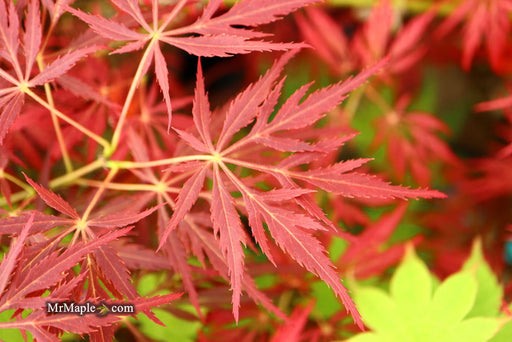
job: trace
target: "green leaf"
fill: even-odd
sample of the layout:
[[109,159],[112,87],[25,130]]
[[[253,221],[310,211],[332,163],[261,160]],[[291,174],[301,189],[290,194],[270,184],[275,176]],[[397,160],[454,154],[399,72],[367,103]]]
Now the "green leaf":
[[451,342],[455,341],[474,342],[487,342],[496,334],[502,323],[496,318],[471,318],[453,326],[449,332],[443,336],[439,336],[439,339],[436,339],[437,342]]
[[427,267],[418,257],[411,246],[409,246],[404,259],[396,271],[391,281],[390,288],[391,294],[403,319],[404,323],[408,328],[409,332],[417,339],[425,334],[424,330],[422,326],[424,322],[417,318],[424,316],[427,307],[429,306],[432,295],[432,278]]
[[417,321],[416,317],[423,314],[430,301],[432,294],[432,284],[430,272],[424,263],[420,260],[411,246],[407,251],[403,261],[396,271],[391,281],[390,289],[391,294],[397,305],[399,310],[406,318],[410,317],[413,321]]
[[508,342],[512,341],[512,320],[509,320],[499,331],[489,342]]
[[473,245],[472,251],[470,256],[463,266],[463,270],[470,270],[476,273],[476,277],[478,284],[478,290],[473,308],[467,316],[468,318],[482,316],[497,316],[499,312],[503,295],[503,290],[499,283],[497,278],[490,268],[485,259],[482,251],[481,240],[477,239]]
[[370,287],[357,288],[354,292],[354,300],[362,317],[365,324],[369,327],[385,337],[389,338],[393,341],[414,341],[406,335],[411,335],[404,326],[404,323],[395,303],[382,289]]
[[375,333],[368,332],[366,333],[359,334],[346,341],[347,342],[394,342],[384,337],[379,335]]
[[435,338],[440,338],[450,329],[455,325],[461,322],[471,309],[474,303],[477,291],[477,282],[475,277],[469,272],[459,272],[446,279],[438,288],[434,294],[432,301],[425,320],[428,334],[432,335],[434,333]]
[[[479,286],[484,283],[484,292],[493,295],[502,294],[501,288],[496,289],[496,278],[478,253],[480,247],[476,244],[471,257],[464,268],[437,285],[437,281],[411,247],[407,251],[406,255],[392,277],[390,287],[390,295],[380,288],[369,286],[354,285],[354,298],[364,322],[374,332],[360,334],[348,340],[350,342],[394,341],[407,342],[486,342],[496,334],[508,319],[496,317],[499,313],[495,311],[496,298],[493,299],[494,306],[481,306],[488,308],[478,312],[488,314],[487,317],[468,318],[468,314],[474,309],[478,294],[480,293]],[[497,335],[498,339],[490,342],[512,342],[512,325],[507,325]],[[482,297],[481,303],[486,303]],[[483,279],[484,276],[492,279]]]

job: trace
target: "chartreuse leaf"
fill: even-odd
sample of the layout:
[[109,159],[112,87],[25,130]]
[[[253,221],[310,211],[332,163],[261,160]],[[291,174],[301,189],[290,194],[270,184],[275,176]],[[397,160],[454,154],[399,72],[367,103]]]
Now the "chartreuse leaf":
[[449,332],[435,340],[439,342],[451,342],[455,341],[474,342],[489,341],[497,332],[502,324],[499,319],[493,318],[484,318],[480,317],[478,318],[472,318],[459,323],[459,324],[452,326]]
[[363,333],[358,335],[351,339],[349,340],[352,342],[394,342],[379,335],[374,333],[369,332],[367,333]]
[[354,299],[365,324],[377,333],[383,340],[387,338],[391,341],[404,341],[402,342],[414,341],[408,334],[404,321],[401,318],[396,304],[390,296],[382,290],[374,287],[361,287],[354,290]]
[[503,295],[503,290],[498,281],[497,278],[488,265],[485,260],[482,251],[481,240],[477,239],[474,243],[470,257],[466,261],[463,267],[464,270],[470,270],[476,273],[476,279],[478,283],[478,289],[474,305],[467,317],[490,316],[496,316],[499,312]]
[[460,272],[451,276],[440,285],[434,295],[430,306],[425,313],[425,318],[423,322],[426,327],[425,332],[426,336],[430,336],[432,341],[442,337],[455,325],[460,323],[471,309],[475,300],[477,289],[477,284],[475,276],[467,272]]
[[432,295],[432,278],[427,267],[418,257],[414,252],[412,246],[409,246],[404,260],[396,271],[391,281],[390,287],[391,295],[404,322],[409,327],[413,336],[419,336],[423,334],[421,323],[417,318],[425,314],[425,308],[429,305]]
[[[446,279],[436,287],[436,282],[426,266],[417,256],[412,247],[408,248],[406,255],[391,279],[389,294],[379,288],[367,286],[355,286],[354,291],[355,302],[362,316],[365,325],[374,331],[357,335],[347,341],[352,342],[395,341],[408,342],[450,342],[454,341],[475,342],[497,342],[512,341],[512,326],[507,322],[509,318],[497,317],[501,300],[502,291],[490,269],[483,259],[479,242],[476,242],[470,257],[462,269]],[[484,297],[488,293],[492,298],[487,302]],[[495,334],[496,338],[491,340]]]
[[512,340],[512,321],[508,321],[499,331],[493,338],[488,341],[490,342],[508,342]]

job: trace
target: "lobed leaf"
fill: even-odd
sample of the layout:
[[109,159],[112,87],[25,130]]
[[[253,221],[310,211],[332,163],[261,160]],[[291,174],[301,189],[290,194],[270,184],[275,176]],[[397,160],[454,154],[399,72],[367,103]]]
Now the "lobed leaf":
[[94,218],[88,221],[89,226],[109,228],[118,227],[124,227],[131,224],[135,223],[148,216],[163,205],[159,205],[136,214],[126,213],[120,213],[107,215]]
[[0,220],[0,235],[6,234],[10,235],[19,236],[22,230],[32,215],[34,215],[33,221],[30,228],[30,235],[44,232],[61,225],[71,225],[75,221],[68,219],[44,214],[37,211],[33,211],[31,212],[25,212],[19,216],[13,217],[8,217]]
[[160,240],[159,250],[166,240],[169,233],[175,229],[180,222],[181,222],[197,200],[200,191],[202,190],[206,176],[207,167],[203,167],[185,182],[180,192],[175,206],[173,214]]
[[144,39],[145,37],[143,34],[133,31],[121,24],[111,20],[106,19],[100,16],[90,15],[78,10],[74,9],[70,7],[66,7],[66,10],[75,16],[79,18],[90,26],[93,31],[106,38],[114,40],[129,41],[135,40],[136,41]]
[[16,265],[17,259],[24,245],[26,239],[29,235],[29,232],[34,220],[35,213],[32,213],[29,217],[26,223],[21,231],[19,236],[17,240],[13,240],[10,247],[9,251],[3,259],[0,265],[0,296],[2,295],[7,285],[7,283],[10,278],[12,272]]
[[92,252],[99,247],[124,235],[129,232],[132,228],[125,228],[109,232],[100,237],[85,243],[79,243],[67,249],[59,256],[59,251],[54,252],[38,263],[30,268],[26,276],[16,288],[16,292],[10,300],[12,306],[15,302],[15,299],[19,299],[28,294],[35,291],[46,289],[64,278],[66,274],[64,272],[74,266],[87,254]]
[[25,62],[26,73],[25,78],[28,79],[31,70],[34,63],[40,47],[42,34],[42,30],[40,20],[39,6],[37,1],[31,0],[29,3],[26,19],[24,39]]
[[274,43],[262,41],[257,41],[247,40],[247,38],[233,35],[207,35],[196,37],[167,37],[160,39],[164,42],[182,49],[191,54],[201,57],[228,57],[235,54],[245,54],[254,51],[270,51],[277,50],[282,51],[306,46],[302,44],[286,43]]
[[[224,14],[210,20],[201,26],[201,33],[209,33],[214,29],[219,30],[226,29],[231,25],[256,26],[272,22],[277,20],[281,17],[294,11],[299,8],[312,4],[320,2],[320,0],[284,0],[280,1],[266,0],[245,0],[236,3],[229,11]],[[212,12],[211,8],[208,13]]]
[[4,107],[0,115],[0,147],[3,143],[3,140],[9,129],[20,112],[24,102],[24,93],[16,93],[7,96],[0,100],[0,107]]
[[105,280],[113,286],[108,288],[113,292],[126,296],[130,301],[138,297],[137,291],[133,286],[131,281],[130,272],[123,261],[112,247],[104,245],[94,249],[93,254],[97,265]]
[[58,58],[47,67],[40,73],[35,77],[29,81],[29,86],[33,87],[36,86],[53,81],[55,79],[64,74],[70,69],[81,59],[87,55],[98,50],[98,46],[91,46],[89,47],[81,48]]
[[233,204],[231,196],[225,187],[221,178],[218,166],[214,166],[214,171],[212,195],[211,216],[215,234],[220,234],[220,245],[228,263],[228,272],[231,281],[233,311],[237,323],[239,318],[238,312],[240,304],[240,299],[242,288],[242,283],[244,272],[244,254],[241,243],[246,244],[245,232],[243,230],[239,216]]
[[49,206],[62,213],[74,219],[80,219],[80,217],[74,208],[72,208],[70,204],[64,200],[58,195],[31,180],[29,177],[24,174],[25,178],[30,185],[34,188],[39,195],[45,202]]

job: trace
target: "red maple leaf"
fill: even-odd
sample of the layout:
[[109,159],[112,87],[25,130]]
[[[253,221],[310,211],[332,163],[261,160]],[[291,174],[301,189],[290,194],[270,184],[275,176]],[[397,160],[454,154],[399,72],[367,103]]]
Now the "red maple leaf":
[[[90,46],[71,51],[52,62],[41,72],[35,76],[31,76],[34,64],[41,45],[42,30],[38,1],[30,0],[25,20],[25,30],[20,33],[19,17],[13,1],[7,6],[3,0],[0,3],[0,10],[3,14],[0,18],[0,56],[12,69],[0,69],[0,111],[0,146],[5,135],[22,109],[26,94],[39,102],[44,102],[30,89],[52,81],[67,72],[77,61],[96,50],[98,46]],[[53,112],[66,122],[75,122],[57,111]],[[24,64],[22,61],[19,41],[22,41]]]
[[[159,86],[163,93],[169,117],[169,129],[171,122],[171,102],[169,94],[168,72],[165,60],[161,50],[160,43],[168,44],[180,48],[193,55],[207,57],[216,56],[223,57],[257,51],[286,50],[301,45],[288,43],[273,43],[255,39],[266,35],[249,29],[249,28],[274,21],[296,9],[320,0],[288,0],[277,2],[270,0],[247,0],[236,3],[230,10],[218,16],[214,16],[222,4],[222,0],[213,0],[208,3],[201,16],[192,24],[176,28],[170,26],[189,0],[179,0],[169,13],[162,15],[157,1],[153,0],[151,4],[152,14],[152,24],[148,23],[137,1],[133,0],[113,0],[112,2],[123,12],[127,13],[136,23],[138,27],[134,29],[128,28],[121,23],[98,16],[90,15],[67,6],[68,11],[87,23],[98,34],[111,40],[130,42],[116,50],[112,53],[124,53],[141,49],[145,47],[144,53],[132,84],[138,84],[154,59],[155,72]],[[247,28],[233,27],[237,25],[242,25]],[[147,33],[139,33],[141,29]]]
[[504,62],[505,56],[504,54],[510,30],[510,15],[512,11],[512,0],[466,0],[461,2],[457,7],[437,30],[436,34],[441,38],[451,31],[459,24],[465,22],[463,34],[463,48],[462,65],[465,70],[469,69],[479,46],[485,44],[491,67],[497,71],[501,70]]
[[[383,63],[378,64],[353,78],[313,93],[303,100],[309,85],[302,87],[292,94],[271,119],[283,82],[277,82],[280,72],[293,53],[287,53],[257,82],[238,95],[227,108],[223,125],[217,137],[210,131],[212,117],[204,86],[201,67],[199,63],[193,113],[196,133],[176,130],[180,136],[194,149],[204,155],[190,155],[186,159],[198,161],[189,170],[190,176],[179,192],[174,212],[160,240],[160,248],[167,244],[167,238],[196,202],[208,177],[213,182],[209,197],[211,218],[215,235],[219,236],[222,253],[228,262],[228,267],[233,293],[233,311],[237,320],[244,273],[244,252],[242,247],[250,240],[240,221],[239,210],[247,215],[253,237],[265,254],[271,258],[265,225],[277,245],[307,269],[321,277],[339,296],[358,324],[362,324],[359,315],[320,243],[311,233],[326,228],[319,220],[318,212],[322,212],[313,201],[305,201],[303,196],[309,196],[310,189],[305,188],[300,184],[308,184],[332,193],[348,197],[402,198],[413,197],[445,197],[440,192],[428,190],[414,190],[391,185],[373,176],[352,171],[369,160],[364,159],[341,162],[322,168],[303,170],[296,167],[309,164],[324,155],[327,146],[337,148],[345,141],[339,138],[334,144],[310,143],[300,139],[284,136],[287,131],[297,132],[312,125],[347,97],[347,93],[360,85],[370,76],[380,69]],[[277,180],[279,188],[265,192],[255,187],[249,177],[241,178],[229,165],[245,168],[252,171],[254,177],[263,176]],[[271,165],[272,158],[261,159],[258,154],[266,151],[280,155],[280,151],[293,152],[291,156]],[[250,124],[250,130],[244,137],[233,142],[234,135]],[[241,193],[242,201],[233,198],[233,192]]]

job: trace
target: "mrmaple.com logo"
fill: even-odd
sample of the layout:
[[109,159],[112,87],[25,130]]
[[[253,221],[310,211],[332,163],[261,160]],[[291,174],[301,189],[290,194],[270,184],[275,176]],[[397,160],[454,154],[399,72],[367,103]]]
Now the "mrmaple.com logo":
[[80,303],[70,302],[46,302],[46,310],[47,314],[78,314],[79,316],[83,316],[87,314],[95,314],[99,316],[104,316],[109,313],[118,314],[131,314],[135,313],[135,304],[115,304],[109,305],[103,302],[96,304],[89,302]]

